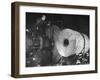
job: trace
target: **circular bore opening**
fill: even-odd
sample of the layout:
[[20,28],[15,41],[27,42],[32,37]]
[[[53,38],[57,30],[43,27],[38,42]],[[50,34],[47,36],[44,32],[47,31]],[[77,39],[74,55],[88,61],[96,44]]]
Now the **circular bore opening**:
[[69,43],[68,39],[65,39],[63,44],[65,45],[63,46],[68,46],[69,44]]

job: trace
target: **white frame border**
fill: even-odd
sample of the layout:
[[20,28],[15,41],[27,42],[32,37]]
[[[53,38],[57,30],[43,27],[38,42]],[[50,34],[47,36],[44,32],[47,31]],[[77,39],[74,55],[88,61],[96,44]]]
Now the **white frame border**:
[[[20,41],[19,46],[19,61],[20,59],[19,64],[20,65],[19,67],[20,71],[19,69],[19,74],[33,74],[48,73],[52,73],[63,72],[84,71],[95,70],[95,33],[94,35],[95,31],[95,10],[83,9],[67,8],[60,8],[50,7],[46,7],[30,6],[20,6],[19,9],[19,15],[20,13],[19,20],[20,21],[19,28],[20,31],[19,40],[20,38],[19,43]],[[91,55],[90,60],[90,64],[88,65],[79,65],[69,66],[71,65],[67,66],[58,66],[40,67],[26,68],[25,65],[25,51],[26,53],[25,48],[25,26],[26,28],[25,21],[26,21],[25,18],[26,20],[25,14],[26,12],[30,12],[45,13],[51,13],[66,14],[70,14],[85,15],[90,15],[90,57]]]

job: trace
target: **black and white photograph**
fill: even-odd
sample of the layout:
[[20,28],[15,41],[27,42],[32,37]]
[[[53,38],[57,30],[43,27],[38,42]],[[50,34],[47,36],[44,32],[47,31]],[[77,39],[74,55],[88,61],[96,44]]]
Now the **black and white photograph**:
[[43,66],[55,66],[72,65],[84,65],[89,64],[90,58],[90,47],[89,30],[90,32],[89,27],[90,29],[89,20],[90,19],[89,15],[74,15],[62,14],[58,14],[40,13],[30,13],[26,12],[26,67]]
[[93,73],[97,73],[97,7],[92,6],[66,5],[49,4],[35,3],[14,2],[13,4],[12,2],[12,57],[11,55],[12,61],[12,76],[15,77],[31,77],[48,76],[65,75]]

